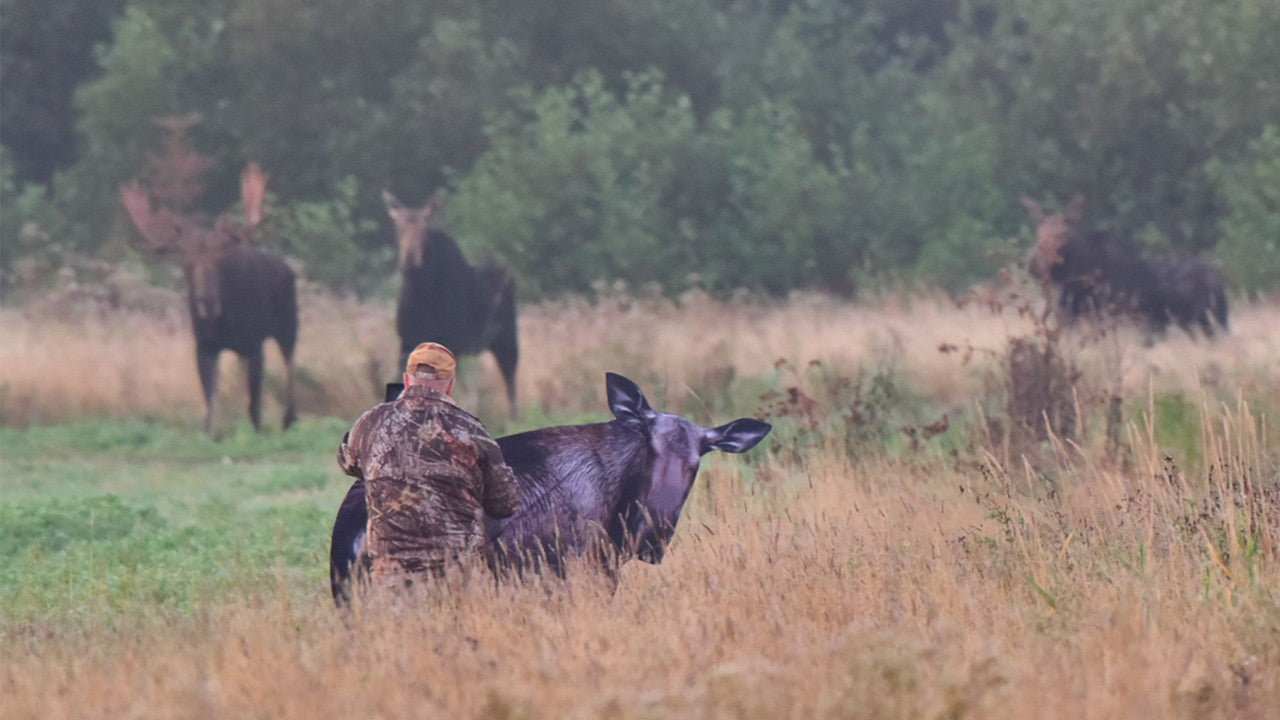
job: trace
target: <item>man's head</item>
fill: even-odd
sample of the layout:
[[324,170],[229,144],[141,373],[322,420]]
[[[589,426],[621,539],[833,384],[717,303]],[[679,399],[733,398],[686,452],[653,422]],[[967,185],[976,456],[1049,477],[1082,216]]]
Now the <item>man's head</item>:
[[405,386],[425,385],[444,393],[451,392],[456,374],[456,360],[451,351],[444,346],[433,342],[420,343],[408,356],[404,377]]

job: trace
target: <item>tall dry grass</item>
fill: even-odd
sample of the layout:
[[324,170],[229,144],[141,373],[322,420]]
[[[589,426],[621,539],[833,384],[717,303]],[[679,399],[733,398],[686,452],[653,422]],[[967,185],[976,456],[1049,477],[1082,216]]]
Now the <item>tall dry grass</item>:
[[[627,564],[616,589],[588,571],[573,572],[568,581],[494,587],[482,581],[416,599],[374,599],[344,618],[313,587],[301,588],[282,571],[275,594],[207,605],[193,616],[127,615],[113,627],[29,627],[5,637],[0,659],[0,713],[7,718],[184,717],[778,718],[799,717],[1271,718],[1280,702],[1280,456],[1270,444],[1276,422],[1253,408],[1280,408],[1280,308],[1261,302],[1235,308],[1231,336],[1212,344],[1175,335],[1148,348],[1126,331],[1063,345],[1093,385],[1149,406],[1148,417],[1122,426],[1124,453],[1101,452],[1098,435],[1051,438],[1036,465],[978,444],[962,454],[850,452],[842,438],[821,436],[801,453],[767,444],[746,457],[709,456],[663,565]],[[578,300],[522,307],[520,391],[527,408],[602,413],[601,373],[613,369],[639,379],[656,406],[706,418],[710,396],[745,378],[801,373],[813,359],[838,373],[877,363],[918,394],[959,407],[991,392],[1010,336],[1030,332],[1027,319],[919,295],[851,304],[811,295],[784,302],[611,297],[594,304]],[[196,426],[201,409],[182,316],[134,312],[51,320],[35,312],[4,309],[0,354],[5,423],[58,421],[82,413],[168,417]],[[309,412],[352,416],[366,408],[396,364],[389,308],[311,293],[304,297],[300,358]],[[1155,439],[1152,398],[1169,391],[1196,399],[1201,461],[1178,467]],[[466,394],[499,414],[500,380],[488,359],[467,366]],[[58,368],[96,367],[96,383],[66,383]]]
[[[974,303],[961,307],[942,295],[921,294],[850,303],[819,295],[797,295],[786,301],[745,298],[724,302],[693,294],[676,301],[658,297],[609,296],[595,302],[577,299],[521,307],[520,321],[521,360],[517,384],[523,408],[547,415],[603,412],[603,372],[618,371],[640,381],[656,402],[675,411],[706,414],[712,397],[742,379],[772,375],[780,358],[801,369],[815,360],[844,373],[868,364],[892,367],[898,378],[917,393],[946,405],[960,404],[983,393],[1010,336],[1031,332],[1032,321],[1013,312],[995,313]],[[204,413],[192,341],[181,298],[174,293],[168,305],[112,309],[101,306],[0,308],[0,422],[10,425],[63,422],[86,414],[108,417],[149,417],[196,426]],[[1210,344],[1176,331],[1149,348],[1135,332],[1121,328],[1104,338],[1065,345],[1089,375],[1120,395],[1144,394],[1149,389],[1190,392],[1202,387],[1236,389],[1280,407],[1279,385],[1273,381],[1280,367],[1280,307],[1266,303],[1236,303],[1230,336]],[[304,286],[301,296],[297,392],[302,413],[353,418],[382,396],[383,383],[398,378],[398,346],[389,302],[361,303]],[[501,423],[508,413],[496,364],[488,354],[465,363],[458,394],[486,420]],[[223,424],[246,417],[243,374],[233,354],[223,353],[219,408]],[[268,344],[266,418],[279,419],[284,367],[272,343]],[[60,369],[93,367],[90,381],[72,383]],[[968,362],[938,349],[945,343],[967,350]]]
[[780,453],[751,466],[723,457],[708,462],[663,566],[626,565],[616,589],[581,568],[566,581],[495,588],[482,581],[411,599],[374,598],[347,617],[282,581],[276,595],[211,608],[196,617],[134,619],[117,628],[37,632],[9,638],[0,661],[0,698],[5,718],[207,718],[444,717],[509,718],[879,718],[1271,718],[1280,703],[1280,572],[1276,535],[1239,533],[1250,516],[1274,530],[1280,520],[1274,449],[1268,448],[1247,405],[1218,410],[1204,405],[1208,471],[1186,474],[1170,468],[1139,426],[1129,426],[1136,471],[1124,472],[1064,444],[1055,458],[1065,473],[1055,485],[1019,466],[853,459],[832,443],[795,464]]

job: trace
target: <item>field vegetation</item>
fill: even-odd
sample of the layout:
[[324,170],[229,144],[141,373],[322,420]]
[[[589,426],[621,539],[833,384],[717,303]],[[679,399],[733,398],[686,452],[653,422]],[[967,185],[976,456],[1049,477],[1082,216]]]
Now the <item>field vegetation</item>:
[[1237,303],[1230,336],[1212,344],[1177,333],[1148,346],[1129,328],[1057,330],[1040,322],[1018,295],[1002,290],[961,305],[921,291],[847,303],[819,295],[731,301],[618,292],[528,306],[521,316],[520,414],[510,417],[490,359],[468,360],[459,394],[498,434],[552,423],[605,420],[604,370],[635,378],[656,406],[707,424],[749,414],[774,422],[774,434],[748,455],[708,457],[664,564],[625,566],[616,588],[582,567],[566,579],[496,587],[482,580],[399,601],[373,598],[345,616],[333,610],[326,590],[328,531],[347,482],[332,460],[340,435],[396,373],[388,307],[307,291],[298,359],[307,381],[298,426],[254,434],[245,417],[242,380],[229,356],[216,438],[200,433],[201,405],[186,319],[165,306],[36,303],[0,310],[0,704],[5,718],[453,716],[489,718],[1064,717],[1264,718],[1280,705],[1280,339],[1280,307],[1266,300]]

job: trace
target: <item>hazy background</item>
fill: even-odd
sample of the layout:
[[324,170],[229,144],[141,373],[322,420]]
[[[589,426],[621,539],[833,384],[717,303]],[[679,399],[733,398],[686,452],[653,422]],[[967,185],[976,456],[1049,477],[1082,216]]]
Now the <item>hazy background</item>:
[[[368,0],[0,0],[0,704],[5,719],[418,717],[521,718],[1267,718],[1280,703],[1280,150],[1280,4],[1273,0],[723,2],[718,0]],[[497,435],[547,425],[608,420],[604,371],[632,377],[655,408],[712,426],[750,415],[772,423],[770,437],[744,455],[707,455],[663,565],[626,564],[615,586],[581,565],[565,579],[454,588],[411,605],[360,603],[350,615],[333,612],[327,575],[332,518],[350,483],[332,460],[343,433],[399,372],[394,239],[379,194],[385,187],[413,206],[444,187],[452,194],[441,221],[473,259],[496,258],[515,274],[520,295],[520,413],[510,413],[492,357],[465,358],[455,395]],[[282,432],[283,364],[269,343],[262,433],[248,424],[240,363],[225,352],[216,425],[207,435],[178,263],[154,262],[131,249],[117,188],[152,171],[166,139],[155,118],[193,115],[188,167],[208,166],[185,214],[239,215],[237,176],[251,159],[271,174],[260,239],[299,269],[298,424]],[[1013,271],[1032,234],[1018,198],[1031,195],[1051,211],[1083,192],[1086,216],[1148,251],[1203,253],[1223,269],[1232,288],[1230,330],[1210,342],[1176,330],[1154,339],[1121,319],[1059,327],[1040,288]]]
[[213,161],[197,208],[213,214],[234,208],[237,174],[252,159],[271,173],[266,243],[289,256],[309,279],[368,298],[394,292],[394,253],[378,191],[387,188],[414,205],[441,187],[453,191],[443,222],[472,256],[498,259],[515,273],[525,301],[591,290],[598,281],[659,285],[664,291],[815,288],[849,294],[886,285],[923,283],[958,292],[1019,255],[1014,239],[1027,233],[1018,197],[1031,195],[1053,207],[1078,192],[1087,196],[1086,215],[1154,251],[1206,252],[1222,266],[1235,293],[1274,289],[1280,279],[1280,8],[1273,0],[1121,0],[1084,4],[1041,0],[773,0],[567,0],[424,2],[416,0],[0,0],[0,269],[5,300],[43,290],[58,277],[90,282],[110,264],[139,262],[127,248],[116,188],[141,174],[165,138],[153,117],[196,113],[190,144]]

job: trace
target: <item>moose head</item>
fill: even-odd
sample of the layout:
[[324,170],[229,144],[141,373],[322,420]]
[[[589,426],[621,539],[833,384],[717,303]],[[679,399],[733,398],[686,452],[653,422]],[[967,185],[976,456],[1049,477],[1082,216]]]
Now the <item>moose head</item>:
[[1062,262],[1062,251],[1081,220],[1084,201],[1084,196],[1077,194],[1071,200],[1063,211],[1059,213],[1047,214],[1036,200],[1024,196],[1021,201],[1030,219],[1036,226],[1036,239],[1025,259],[1025,266],[1029,274],[1042,283],[1048,283],[1054,267]]
[[387,211],[395,226],[398,248],[400,268],[407,270],[421,266],[426,255],[431,237],[430,229],[433,219],[444,206],[446,197],[443,192],[438,192],[423,206],[415,209],[407,207],[388,191],[383,189],[382,195]]
[[619,545],[631,544],[636,557],[648,563],[660,563],[700,467],[701,457],[712,451],[743,453],[758,444],[771,430],[769,423],[749,418],[741,418],[715,428],[704,428],[679,415],[654,411],[634,381],[614,373],[606,373],[606,391],[610,408],[618,425],[639,435],[641,445],[632,447],[627,434],[619,434],[617,440],[592,449],[596,454],[616,453],[616,465],[626,467],[625,458],[637,458],[629,468],[631,474],[623,477],[623,497],[634,495],[633,505],[620,504],[613,513],[626,520],[625,535],[613,538]]
[[221,316],[223,302],[218,264],[231,248],[252,245],[252,229],[261,222],[267,176],[256,163],[250,162],[241,176],[242,202],[245,214],[244,224],[223,217],[211,228],[205,227],[198,217],[178,215],[165,208],[153,208],[147,191],[136,181],[121,189],[121,200],[141,240],[133,244],[139,251],[158,257],[179,256],[188,286],[193,316],[204,321]]

